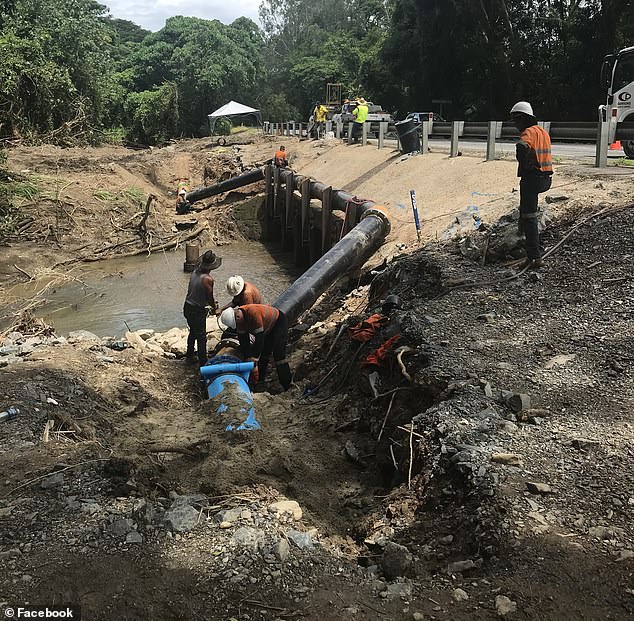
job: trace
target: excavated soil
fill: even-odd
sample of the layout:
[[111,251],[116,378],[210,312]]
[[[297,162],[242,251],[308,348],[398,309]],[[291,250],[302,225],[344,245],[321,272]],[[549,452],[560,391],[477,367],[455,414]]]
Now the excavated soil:
[[[473,233],[471,204],[488,225],[517,203],[513,162],[481,163],[475,156],[449,160],[441,153],[403,159],[374,149],[305,143],[291,146],[292,164],[301,172],[386,205],[394,219],[393,233],[369,266],[338,281],[292,332],[291,359],[296,385],[281,394],[274,376],[253,399],[262,432],[230,434],[216,404],[203,398],[196,371],[184,361],[166,359],[83,335],[54,340],[36,322],[21,329],[36,336],[17,361],[0,368],[0,403],[20,406],[20,416],[0,426],[0,606],[24,603],[78,603],[90,619],[449,619],[633,619],[634,512],[632,344],[633,176],[599,177],[573,163],[560,165],[555,190],[569,197],[551,205],[553,219],[542,239],[547,247],[558,245],[543,270],[520,274],[502,263],[480,265],[464,257],[456,240],[442,238],[448,228],[460,238]],[[102,205],[92,188],[116,193],[132,187],[157,195],[151,230],[166,237],[175,220],[170,192],[181,178],[197,186],[205,175],[232,173],[269,158],[275,143],[270,140],[216,150],[198,140],[155,151],[23,149],[10,154],[12,168],[72,180],[63,200],[65,210],[76,209],[56,240],[32,231],[0,251],[5,290],[16,277],[14,263],[28,272],[82,256],[81,239],[92,255],[119,238],[118,227],[139,208],[132,204]],[[403,307],[390,314],[388,325],[363,346],[339,331],[378,311],[387,293],[399,294]],[[420,195],[426,245],[419,245],[403,205],[410,185]],[[395,335],[403,367],[393,354],[379,368],[360,365],[370,352]],[[37,223],[50,216],[50,197],[28,207]],[[198,213],[213,231],[229,207]],[[286,499],[298,501],[301,510],[279,515],[271,503]],[[520,393],[530,397],[530,407],[514,413],[508,396]],[[178,511],[193,520],[186,529],[175,526]]]

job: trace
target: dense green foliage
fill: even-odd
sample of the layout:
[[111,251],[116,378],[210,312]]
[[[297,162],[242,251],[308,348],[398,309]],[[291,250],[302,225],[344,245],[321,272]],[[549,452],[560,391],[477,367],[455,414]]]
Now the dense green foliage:
[[0,0],[0,137],[50,140],[60,142],[101,140],[124,136],[130,141],[151,144],[179,136],[202,135],[207,129],[207,114],[231,99],[262,109],[265,119],[282,120],[307,116],[315,102],[324,100],[327,82],[343,83],[344,96],[363,96],[402,116],[412,110],[438,110],[432,99],[452,100],[445,108],[449,117],[478,119],[505,118],[512,102],[523,97],[530,100],[543,118],[593,120],[603,96],[597,79],[604,54],[634,43],[634,10],[632,0],[349,0],[263,0],[260,9],[261,28],[244,16],[227,25],[218,21],[178,16],[170,18],[159,32],[151,33],[128,21],[109,17],[107,8],[93,0]]

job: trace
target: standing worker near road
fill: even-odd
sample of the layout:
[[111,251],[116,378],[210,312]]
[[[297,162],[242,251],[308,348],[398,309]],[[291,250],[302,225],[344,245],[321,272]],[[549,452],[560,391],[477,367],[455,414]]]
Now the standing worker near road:
[[288,162],[286,149],[284,145],[281,145],[278,150],[275,154],[274,161],[275,166],[283,168],[288,166]]
[[320,138],[324,134],[325,130],[325,124],[327,117],[328,110],[322,103],[317,103],[314,110],[315,131],[316,139]]
[[352,142],[356,144],[359,142],[359,135],[362,131],[362,127],[366,120],[368,115],[368,107],[364,98],[360,97],[357,101],[357,105],[353,112],[354,120],[352,134]]
[[511,108],[511,117],[515,125],[520,132],[520,139],[516,146],[516,156],[518,163],[518,177],[520,177],[520,212],[519,231],[525,235],[525,242],[527,258],[523,268],[538,268],[543,266],[539,242],[538,215],[538,195],[550,189],[551,185],[553,172],[550,136],[543,128],[539,126],[530,103],[521,100]]
[[235,275],[229,278],[226,283],[227,292],[232,296],[232,301],[221,309],[223,311],[227,308],[231,307],[235,308],[241,306],[252,304],[262,304],[262,297],[260,292],[256,286],[244,280],[243,276]]
[[183,312],[188,324],[189,330],[187,342],[186,360],[195,360],[195,344],[197,348],[198,361],[201,366],[207,363],[206,336],[206,328],[207,306],[210,306],[215,314],[218,305],[214,298],[214,278],[208,273],[220,267],[222,259],[216,256],[213,251],[209,250],[203,254],[196,269],[192,272],[184,305]]
[[[249,304],[235,308],[228,308],[223,311],[219,319],[219,324],[223,329],[228,328],[237,330],[242,354],[256,365],[251,377],[251,384],[257,384],[259,380],[264,380],[271,352],[274,358],[280,383],[285,390],[289,390],[291,383],[291,376],[290,367],[286,358],[286,350],[288,339],[288,330],[286,317],[283,312],[272,306],[260,304]],[[255,338],[254,343],[249,342],[251,333]]]

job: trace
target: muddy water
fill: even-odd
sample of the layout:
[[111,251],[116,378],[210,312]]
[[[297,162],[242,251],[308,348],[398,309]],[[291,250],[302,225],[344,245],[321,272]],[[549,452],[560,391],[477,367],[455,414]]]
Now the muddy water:
[[[119,336],[129,329],[151,328],[157,331],[164,331],[175,326],[187,326],[181,311],[190,275],[183,272],[185,253],[184,248],[174,252],[160,252],[152,255],[110,260],[88,265],[72,272],[73,276],[82,282],[74,281],[44,293],[46,304],[36,310],[35,314],[54,326],[58,334],[64,335],[73,330],[87,330],[101,336]],[[287,254],[282,254],[255,242],[242,242],[214,248],[215,252],[224,259],[221,267],[211,273],[216,281],[215,296],[222,306],[230,300],[225,287],[226,278],[239,273],[257,285],[264,297],[264,302],[272,302],[299,274]],[[40,284],[24,286],[21,291],[14,289],[12,293],[29,298],[37,294],[43,288]]]

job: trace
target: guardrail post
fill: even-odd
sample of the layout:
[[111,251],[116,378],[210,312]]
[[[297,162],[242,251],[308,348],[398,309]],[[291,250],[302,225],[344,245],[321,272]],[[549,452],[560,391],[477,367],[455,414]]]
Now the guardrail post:
[[538,125],[543,128],[546,132],[550,134],[551,122],[547,121],[541,121],[537,123],[539,124]]
[[381,149],[384,147],[384,141],[387,124],[388,123],[383,121],[379,123],[378,144],[378,148]]
[[341,121],[337,121],[335,125],[335,138],[340,139],[342,134],[343,126],[343,125]]
[[327,135],[330,132],[332,132],[332,122],[331,120],[327,120],[325,124],[325,129]]
[[496,159],[496,149],[497,127],[497,121],[488,121],[487,145],[486,156],[486,161],[491,161]]
[[367,145],[368,133],[368,124],[369,123],[365,122],[362,125],[362,139],[361,143],[363,147]]
[[458,146],[459,138],[461,131],[464,127],[464,122],[458,121],[454,121],[452,124],[451,136],[450,157],[456,157],[458,154]]
[[429,121],[422,121],[421,138],[421,154],[427,154],[429,150]]
[[609,123],[600,120],[597,129],[596,148],[595,163],[596,167],[600,168],[607,167],[608,136],[608,131]]
[[348,135],[347,140],[349,145],[352,144],[353,126],[353,122],[349,122],[348,125]]
[[332,187],[328,187],[323,190],[322,196],[321,215],[321,247],[322,255],[328,251],[330,247],[330,238],[329,234],[330,222],[330,217],[332,209]]
[[293,121],[291,123],[291,135],[294,136],[296,135],[296,123],[297,122]]

